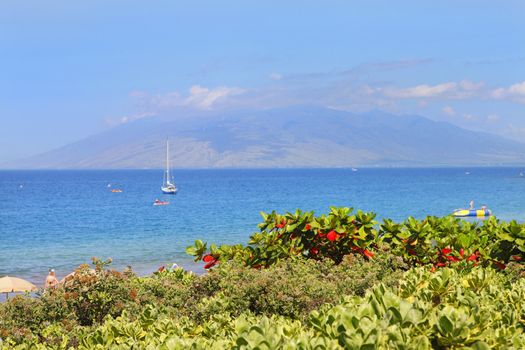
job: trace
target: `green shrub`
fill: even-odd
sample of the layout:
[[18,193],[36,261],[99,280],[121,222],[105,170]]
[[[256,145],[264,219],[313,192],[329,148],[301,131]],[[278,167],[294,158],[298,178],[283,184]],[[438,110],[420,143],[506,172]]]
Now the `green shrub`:
[[371,260],[377,252],[386,249],[401,257],[412,266],[432,264],[434,268],[452,266],[462,269],[468,269],[480,265],[504,269],[509,262],[520,263],[525,260],[525,225],[514,222],[501,222],[493,217],[487,219],[482,224],[469,222],[449,216],[441,218],[431,217],[419,220],[410,217],[404,223],[396,223],[386,218],[380,226],[375,220],[375,213],[352,212],[353,208],[341,208],[331,207],[328,215],[315,216],[313,212],[304,212],[287,213],[283,215],[273,212],[269,214],[261,213],[264,221],[259,225],[260,231],[252,235],[247,246],[237,245],[225,245],[218,247],[212,244],[207,250],[207,243],[197,240],[194,245],[187,248],[187,253],[195,257],[196,261],[203,260],[207,269],[229,260],[242,260],[246,266],[258,268],[271,266],[281,260],[294,259],[332,260],[337,264],[342,262],[345,255],[361,255]]
[[235,317],[248,310],[253,314],[278,315],[296,319],[305,319],[311,311],[326,303],[333,304],[339,302],[343,295],[362,295],[371,287],[381,281],[387,285],[395,285],[402,276],[401,268],[405,267],[402,262],[390,255],[382,254],[372,261],[368,261],[360,256],[348,256],[339,266],[330,260],[318,261],[311,260],[293,261],[282,261],[265,269],[259,270],[232,263],[226,263],[199,278],[199,283],[203,286],[215,285],[216,293],[201,302],[197,309],[199,319],[206,319],[210,314],[227,312]]
[[[525,310],[525,280],[513,282],[511,276],[491,270],[477,267],[469,271],[444,268],[433,273],[427,268],[419,268],[407,271],[398,286],[389,288],[381,284],[372,288],[362,296],[347,296],[337,305],[325,305],[312,312],[308,320],[301,321],[275,315],[269,316],[244,312],[235,317],[227,313],[216,313],[200,323],[187,317],[171,318],[162,307],[147,306],[137,318],[131,318],[126,311],[118,318],[107,317],[105,324],[78,333],[78,347],[82,349],[242,349],[380,349],[523,349],[525,345],[523,317]],[[60,329],[51,326],[42,333],[57,335],[55,344],[43,344],[40,339],[29,340],[18,349],[44,348],[66,349],[67,334],[60,337]]]

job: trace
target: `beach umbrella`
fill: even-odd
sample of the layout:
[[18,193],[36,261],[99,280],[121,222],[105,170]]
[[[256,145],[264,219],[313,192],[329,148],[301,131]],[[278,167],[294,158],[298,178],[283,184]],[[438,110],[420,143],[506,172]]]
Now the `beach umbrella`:
[[38,288],[30,282],[19,278],[6,276],[1,278],[0,279],[0,293],[6,293],[6,298],[8,298],[8,293],[17,292],[25,292],[36,291]]

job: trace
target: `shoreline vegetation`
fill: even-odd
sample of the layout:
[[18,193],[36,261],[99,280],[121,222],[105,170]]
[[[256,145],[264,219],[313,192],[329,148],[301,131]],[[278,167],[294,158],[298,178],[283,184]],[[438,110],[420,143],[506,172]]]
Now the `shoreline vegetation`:
[[514,221],[504,222],[492,217],[480,222],[471,222],[451,217],[428,217],[422,220],[410,218],[400,223],[387,219],[377,223],[375,214],[333,207],[327,215],[316,216],[313,212],[277,213],[261,213],[263,220],[247,244],[215,246],[198,240],[186,250],[209,271],[199,276],[180,268],[162,269],[150,276],[139,277],[130,269],[119,271],[111,269],[111,260],[93,259],[93,266],[83,265],[59,287],[47,290],[36,297],[18,295],[0,304],[0,349],[253,349],[456,349],[525,348],[525,267],[525,226]]

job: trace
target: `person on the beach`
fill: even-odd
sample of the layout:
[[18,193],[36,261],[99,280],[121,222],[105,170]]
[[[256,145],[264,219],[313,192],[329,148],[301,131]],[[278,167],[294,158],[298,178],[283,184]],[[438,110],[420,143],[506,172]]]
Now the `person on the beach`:
[[470,205],[469,209],[472,209],[470,210],[474,209],[474,202],[472,199],[469,204]]
[[46,277],[45,284],[45,289],[54,288],[59,282],[56,277],[55,270],[50,268],[48,276]]

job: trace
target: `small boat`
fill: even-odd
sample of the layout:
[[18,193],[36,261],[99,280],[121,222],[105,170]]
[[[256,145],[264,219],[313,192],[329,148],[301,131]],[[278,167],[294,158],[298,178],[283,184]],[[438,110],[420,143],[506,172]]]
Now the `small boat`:
[[114,193],[121,193],[124,192],[120,189],[112,189],[111,192]]
[[165,194],[176,194],[178,190],[175,184],[171,175],[170,176],[169,159],[169,143],[170,142],[166,141],[166,170],[164,175],[163,184],[161,187],[162,192]]
[[153,204],[155,206],[169,205],[171,203],[166,201],[161,201],[158,199],[156,199]]
[[352,170],[351,168],[352,172],[356,172],[359,170],[356,168],[352,168]]
[[455,209],[452,215],[456,217],[487,217],[492,215],[492,211],[489,209],[484,208],[486,209]]

